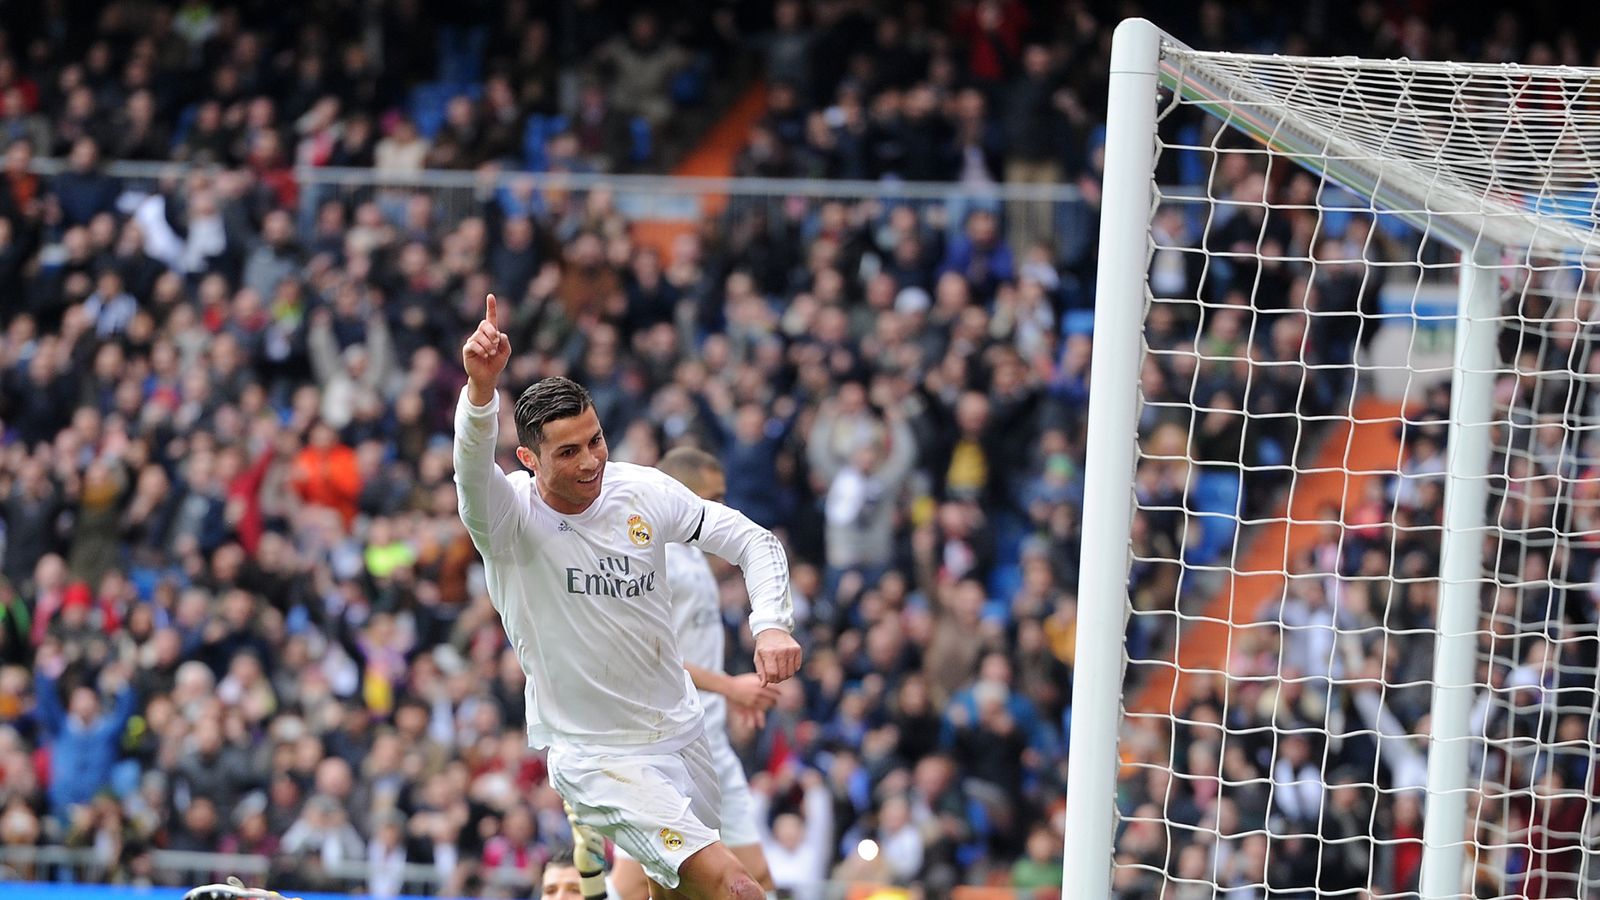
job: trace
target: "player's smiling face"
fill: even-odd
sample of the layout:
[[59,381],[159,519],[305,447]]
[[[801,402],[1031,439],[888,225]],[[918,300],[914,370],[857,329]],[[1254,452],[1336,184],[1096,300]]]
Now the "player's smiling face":
[[536,454],[519,447],[518,456],[535,474],[540,495],[551,508],[561,513],[574,514],[583,512],[599,497],[609,450],[594,408],[590,407],[578,415],[548,422],[544,427],[544,438]]

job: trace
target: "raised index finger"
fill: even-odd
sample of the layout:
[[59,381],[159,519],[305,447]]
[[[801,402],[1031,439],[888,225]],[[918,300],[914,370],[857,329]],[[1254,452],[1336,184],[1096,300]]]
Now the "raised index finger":
[[488,293],[486,301],[486,309],[485,320],[492,326],[497,327],[497,303],[494,294]]

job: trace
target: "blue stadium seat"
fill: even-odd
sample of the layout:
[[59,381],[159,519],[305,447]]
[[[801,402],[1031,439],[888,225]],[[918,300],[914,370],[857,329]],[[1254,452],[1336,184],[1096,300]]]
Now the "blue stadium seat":
[[548,167],[544,139],[544,116],[536,114],[529,117],[525,124],[522,143],[523,163],[528,170],[538,172],[543,171]]
[[637,166],[648,162],[653,156],[653,136],[649,121],[642,117],[635,117],[630,120],[630,161]]
[[966,804],[966,812],[973,834],[973,840],[957,847],[955,853],[958,863],[964,866],[971,866],[983,857],[987,840],[994,828],[989,811],[983,802],[969,795]]
[[170,147],[175,149],[184,143],[192,129],[198,115],[199,104],[195,103],[184,107],[179,114],[172,133]]
[[1289,462],[1288,452],[1279,440],[1265,436],[1258,443],[1256,447],[1258,464],[1265,466],[1283,466]]
[[155,598],[155,592],[161,581],[171,573],[156,567],[144,565],[132,565],[127,570],[128,578],[140,600],[144,602],[152,602]]
[[677,107],[694,107],[702,104],[706,96],[707,75],[709,70],[709,63],[704,57],[697,57],[691,64],[685,67],[672,78],[669,87],[669,94],[672,101]]
[[1010,602],[1022,585],[1023,581],[1022,567],[1017,563],[1000,563],[993,567],[987,587],[990,596],[995,599],[989,602],[997,606],[991,610],[987,605],[984,612],[985,618],[998,613],[1003,621],[1010,619]]
[[1357,196],[1345,189],[1330,183],[1322,187],[1322,202],[1326,208],[1321,214],[1322,218],[1321,231],[1326,237],[1340,238],[1344,236],[1355,213],[1350,208],[1365,205]]
[[444,122],[446,106],[452,94],[451,89],[442,83],[432,82],[420,84],[413,88],[408,106],[411,117],[419,133],[424,137],[430,139],[437,135]]
[[[1201,185],[1206,183],[1209,173],[1204,154],[1194,150],[1182,150],[1177,152],[1178,174],[1180,183],[1186,185]],[[1200,146],[1202,137],[1199,127],[1191,124],[1178,129],[1176,139],[1180,144],[1191,147]]]
[[523,143],[523,151],[524,163],[530,171],[540,172],[548,169],[548,160],[546,146],[550,139],[568,128],[569,121],[567,116],[534,114],[530,116],[524,128]]
[[1379,229],[1396,240],[1402,241],[1415,240],[1418,234],[1418,230],[1397,215],[1382,215],[1377,217]]
[[436,136],[444,124],[447,106],[451,100],[458,96],[464,96],[473,101],[480,99],[482,94],[482,84],[441,80],[419,84],[412,90],[408,107],[419,133],[430,140]]
[[1241,491],[1241,479],[1237,470],[1214,467],[1204,467],[1196,479],[1191,494],[1192,507],[1200,526],[1198,535],[1191,534],[1185,553],[1185,561],[1192,564],[1208,564],[1216,560],[1231,543],[1238,524],[1238,507]]

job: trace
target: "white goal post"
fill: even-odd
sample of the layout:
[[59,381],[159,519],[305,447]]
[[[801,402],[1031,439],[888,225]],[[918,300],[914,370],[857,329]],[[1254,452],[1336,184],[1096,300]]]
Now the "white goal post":
[[1237,54],[1193,50],[1139,18],[1118,26],[1112,51],[1092,365],[1064,857],[1066,897],[1459,896],[1600,896],[1594,745],[1600,704],[1600,262],[1600,70]]

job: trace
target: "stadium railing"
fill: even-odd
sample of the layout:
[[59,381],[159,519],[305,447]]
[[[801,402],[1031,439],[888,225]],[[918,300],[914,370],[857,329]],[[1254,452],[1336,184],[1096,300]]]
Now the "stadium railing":
[[[545,172],[425,170],[412,173],[386,173],[370,168],[299,167],[291,170],[298,236],[307,241],[314,235],[318,208],[328,200],[341,200],[350,211],[368,201],[375,202],[391,224],[401,225],[416,197],[427,198],[429,224],[437,235],[498,200],[502,209],[554,216],[589,203],[594,194],[608,194],[613,207],[628,221],[636,243],[657,247],[666,258],[677,235],[701,232],[709,220],[728,234],[735,226],[763,222],[773,238],[798,233],[808,244],[826,204],[844,202],[851,223],[885,226],[894,207],[909,206],[919,211],[924,232],[942,230],[947,241],[958,237],[970,212],[981,209],[996,213],[1019,266],[1029,245],[1046,243],[1056,264],[1070,270],[1086,260],[1096,244],[1098,209],[1077,185],[843,180],[799,178],[702,177]],[[124,190],[123,212],[132,208],[128,195],[174,190],[191,174],[231,171],[223,168],[182,163],[112,161],[97,171],[118,181]],[[50,176],[67,170],[65,159],[39,158],[29,166],[37,175]]]
[[[99,898],[103,900],[178,900],[187,888],[238,874],[247,884],[280,887],[271,883],[273,867],[281,862],[262,855],[152,850],[156,886],[104,885],[108,868],[101,852],[91,847],[0,845],[0,878],[7,900],[54,900],[58,898]],[[779,894],[798,900],[911,900],[912,892],[896,886],[830,881]],[[335,896],[374,900],[371,896],[350,893],[367,889],[373,867],[363,858],[328,866],[323,878],[340,886],[325,893],[294,891],[292,885],[283,886],[288,895],[310,900]],[[411,896],[437,897],[447,879],[431,865],[408,863],[402,869],[384,868],[389,880],[401,880],[414,895],[381,895],[388,900]],[[484,869],[481,875],[485,888],[495,896],[533,896],[533,885],[520,873]],[[956,887],[951,900],[1044,900],[1057,894],[995,887]]]

